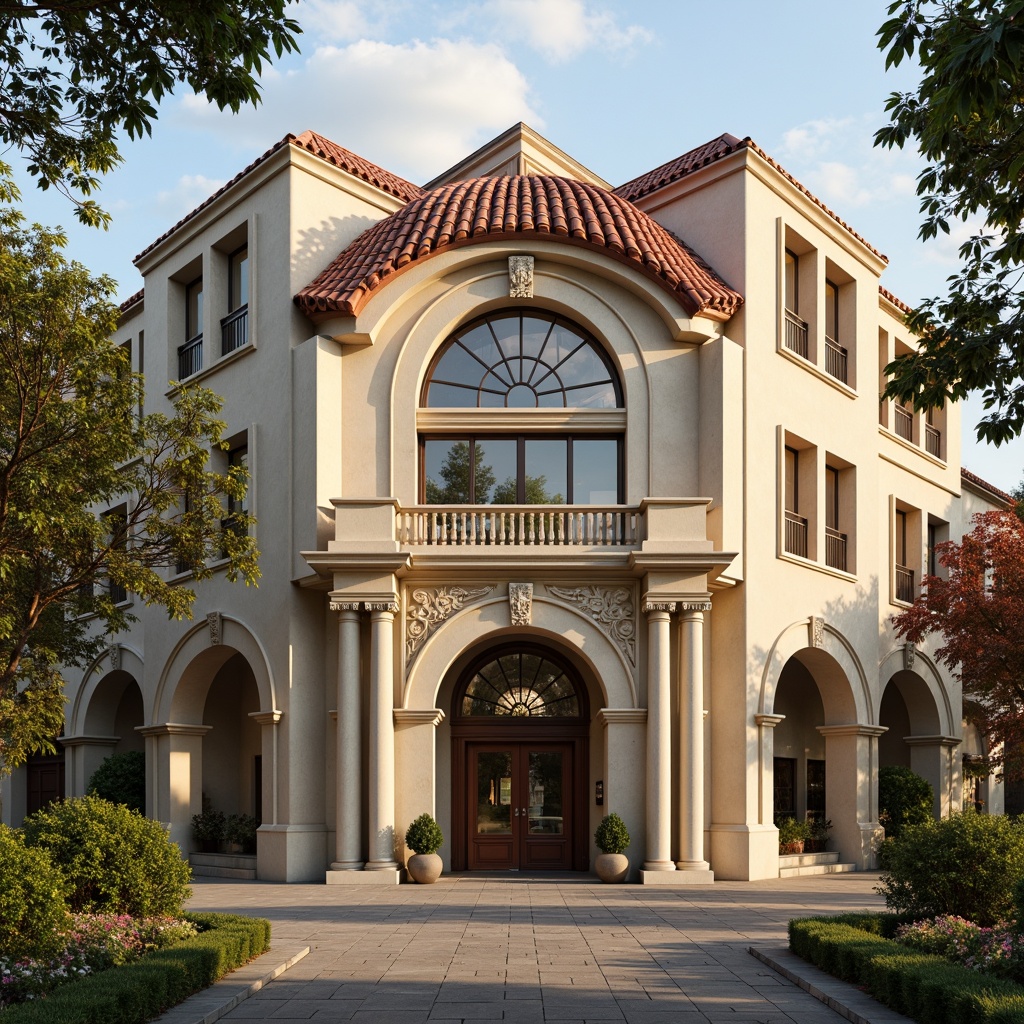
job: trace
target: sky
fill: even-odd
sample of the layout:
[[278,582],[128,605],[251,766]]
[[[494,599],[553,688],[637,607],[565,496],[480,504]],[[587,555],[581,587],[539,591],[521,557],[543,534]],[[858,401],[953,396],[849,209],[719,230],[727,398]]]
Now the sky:
[[[649,0],[642,4],[618,0],[301,0],[289,9],[303,28],[299,51],[264,72],[262,105],[230,116],[184,90],[163,101],[152,136],[122,145],[123,165],[105,178],[99,201],[114,217],[108,232],[76,226],[68,201],[20,179],[28,217],[68,229],[70,254],[95,272],[114,276],[122,300],[143,286],[132,258],[286,133],[313,130],[416,183],[424,183],[518,121],[524,121],[612,185],[619,184],[723,133],[751,138],[891,261],[881,283],[909,305],[942,291],[970,225],[957,225],[950,237],[922,244],[915,180],[923,165],[916,153],[874,148],[872,134],[886,123],[885,102],[891,92],[915,88],[917,75],[912,63],[887,72],[875,39],[890,0]],[[1007,491],[1024,478],[1024,440],[997,448],[975,442],[974,425],[983,412],[978,398],[965,402],[963,465]]]

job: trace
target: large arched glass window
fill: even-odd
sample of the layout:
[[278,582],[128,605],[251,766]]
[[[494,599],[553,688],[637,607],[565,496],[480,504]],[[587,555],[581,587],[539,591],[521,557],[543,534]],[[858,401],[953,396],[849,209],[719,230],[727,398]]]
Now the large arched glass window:
[[483,660],[470,674],[455,708],[458,717],[515,719],[534,718],[579,718],[582,713],[580,688],[569,666],[551,652],[520,645],[514,650],[507,648]]
[[[424,411],[447,410],[446,430],[421,433],[421,500],[428,504],[578,504],[607,506],[622,503],[623,460],[621,431],[610,431],[606,421],[596,430],[590,417],[623,407],[622,389],[616,369],[600,344],[580,328],[557,315],[519,310],[494,314],[465,325],[443,344],[430,367],[421,397]],[[514,430],[501,430],[505,412],[518,414]],[[482,421],[481,411],[503,419]]]

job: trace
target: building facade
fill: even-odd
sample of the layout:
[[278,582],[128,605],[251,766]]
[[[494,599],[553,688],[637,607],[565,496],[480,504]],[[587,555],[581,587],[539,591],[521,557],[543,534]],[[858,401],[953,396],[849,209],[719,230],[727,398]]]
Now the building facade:
[[961,805],[964,744],[959,685],[927,647],[897,644],[889,619],[914,599],[938,543],[965,533],[971,516],[1006,497],[960,468],[958,408],[919,413],[879,399],[883,366],[915,343],[901,322],[905,307],[879,285],[887,260],[750,141],[725,135],[616,189],[522,124],[420,188],[310,132],[284,139],[136,258],[146,288],[126,303],[117,337],[147,379],[146,410],[168,409],[177,380],[198,380],[223,395],[229,449],[210,458],[247,465],[263,576],[258,590],[228,583],[222,573],[198,585],[193,622],[168,622],[163,611],[136,607],[140,621],[84,672],[69,675],[63,762],[18,770],[4,785],[4,816],[15,822],[54,786],[77,795],[105,755],[134,748],[147,753],[147,811],[188,851],[191,817],[205,806],[260,819],[255,873],[268,880],[390,885],[400,880],[407,823],[427,811],[443,826],[447,870],[588,870],[597,822],[613,810],[628,824],[632,878],[664,885],[779,876],[777,816],[828,818],[841,864],[870,868],[878,838],[877,767],[904,763],[932,781],[938,815]]

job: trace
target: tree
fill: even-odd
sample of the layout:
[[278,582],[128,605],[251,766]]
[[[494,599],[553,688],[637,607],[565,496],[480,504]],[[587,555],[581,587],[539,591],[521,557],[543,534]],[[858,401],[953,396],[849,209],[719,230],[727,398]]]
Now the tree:
[[906,319],[920,339],[919,351],[898,358],[884,369],[891,376],[884,395],[926,409],[981,389],[987,414],[977,426],[978,437],[999,445],[1024,429],[1024,291],[1020,288],[1024,262],[1024,140],[1022,136],[1024,87],[1024,0],[897,0],[889,6],[890,19],[879,29],[879,48],[887,51],[886,67],[895,66],[916,53],[923,74],[916,93],[892,94],[887,103],[891,123],[876,133],[875,145],[903,147],[912,140],[929,164],[917,179],[923,219],[919,234],[924,241],[950,231],[950,221],[980,218],[984,224],[960,246],[961,269],[948,279],[948,295],[928,299]]
[[[546,489],[546,475],[532,476],[526,475],[524,483],[525,487],[525,503],[530,505],[541,504],[562,504],[564,497],[560,494],[549,495]],[[517,480],[510,477],[494,489],[493,504],[518,504]]]
[[259,576],[250,518],[235,512],[233,529],[221,530],[225,500],[243,498],[247,479],[243,467],[213,468],[209,454],[221,446],[222,423],[215,418],[221,403],[211,391],[193,386],[176,387],[172,412],[140,414],[144,383],[111,340],[119,310],[109,300],[114,284],[63,257],[64,236],[58,232],[24,225],[21,215],[2,203],[11,197],[0,190],[0,772],[9,770],[59,732],[64,711],[59,666],[88,664],[134,616],[118,598],[124,590],[178,618],[189,615],[195,592],[170,582],[166,570],[186,561],[196,581],[209,577],[222,558],[229,578],[255,583]]
[[120,161],[117,138],[123,130],[131,140],[151,133],[157,104],[182,83],[221,108],[237,112],[243,104],[260,102],[258,77],[266,61],[297,49],[298,23],[284,14],[288,0],[161,0],[139,5],[118,0],[96,3],[73,0],[35,3],[19,0],[0,4],[0,142],[21,149],[40,188],[56,187],[75,201],[78,219],[93,225],[106,224],[109,218],[88,196],[98,188],[97,175],[108,171]]
[[1002,766],[1006,776],[1024,777],[1024,642],[1024,522],[1011,511],[997,510],[974,515],[974,529],[959,542],[945,542],[935,548],[945,575],[924,577],[922,593],[913,606],[892,618],[898,637],[917,644],[934,632],[943,640],[935,656],[959,676],[963,686],[965,714],[990,738],[990,749],[1001,743],[1003,754],[989,760]]
[[495,481],[495,475],[491,467],[485,463],[483,447],[478,443],[474,444],[473,458],[474,466],[473,482],[476,489],[471,491],[470,442],[456,442],[449,450],[439,474],[444,483],[443,487],[435,481],[428,478],[425,487],[425,497],[428,504],[470,504],[474,493],[477,503],[485,503]]

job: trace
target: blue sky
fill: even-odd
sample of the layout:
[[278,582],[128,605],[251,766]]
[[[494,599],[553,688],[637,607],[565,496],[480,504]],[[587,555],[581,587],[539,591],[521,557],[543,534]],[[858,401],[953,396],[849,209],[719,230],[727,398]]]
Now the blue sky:
[[[66,201],[21,182],[30,218],[68,228],[73,258],[118,280],[121,299],[142,286],[131,258],[283,135],[309,128],[416,182],[424,182],[521,119],[614,185],[620,183],[724,132],[752,138],[891,260],[882,284],[910,304],[940,291],[955,266],[957,245],[970,228],[928,245],[918,242],[917,155],[873,149],[872,133],[885,122],[884,104],[889,92],[914,86],[914,67],[887,72],[874,36],[886,16],[888,0],[656,0],[642,4],[613,0],[374,0],[302,0],[291,9],[304,28],[300,52],[264,74],[264,104],[232,117],[183,92],[164,102],[152,138],[123,146],[124,165],[106,178],[100,201],[115,217],[109,232],[77,228]],[[973,426],[982,409],[976,399],[965,408],[964,464],[999,487],[1012,489],[1024,476],[1024,441],[997,449],[975,444]]]

